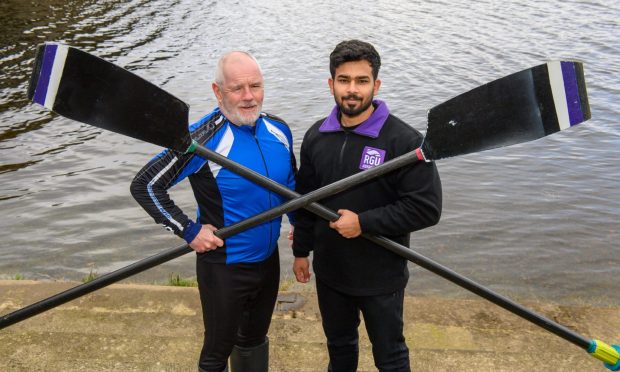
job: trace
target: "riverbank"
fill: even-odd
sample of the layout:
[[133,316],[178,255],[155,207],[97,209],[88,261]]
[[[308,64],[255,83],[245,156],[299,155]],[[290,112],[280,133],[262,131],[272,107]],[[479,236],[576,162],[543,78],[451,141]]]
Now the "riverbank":
[[[196,288],[124,284],[116,284],[9,327],[0,331],[0,364],[8,371],[194,371],[202,335],[201,311]],[[410,350],[413,371],[604,371],[603,364],[572,344],[483,300],[465,300],[407,297],[405,303],[405,333]],[[324,371],[327,361],[326,350],[315,293],[310,287],[293,286],[288,291],[281,293],[270,331],[270,371]],[[620,308],[571,307],[537,303],[522,304],[586,336],[592,336],[611,344],[620,340]],[[72,283],[0,280],[0,314],[6,314],[76,285]],[[362,325],[361,332],[360,371],[374,371],[369,342]]]

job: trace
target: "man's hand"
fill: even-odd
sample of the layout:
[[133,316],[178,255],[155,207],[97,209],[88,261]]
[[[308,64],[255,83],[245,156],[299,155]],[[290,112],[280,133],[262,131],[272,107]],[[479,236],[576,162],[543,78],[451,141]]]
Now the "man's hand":
[[288,240],[291,240],[290,245],[292,248],[294,236],[294,225],[291,225],[290,228],[288,235]]
[[336,212],[340,215],[340,218],[334,222],[330,222],[329,226],[333,229],[335,229],[339,234],[345,238],[354,238],[360,236],[362,232],[361,227],[359,223],[359,219],[357,214],[349,210],[345,209],[341,209]]
[[301,283],[308,283],[310,279],[311,275],[309,271],[309,261],[308,257],[295,257],[293,265],[293,271],[295,275],[297,281]]
[[200,231],[194,239],[189,245],[192,249],[199,253],[210,251],[223,246],[224,242],[220,238],[213,234],[217,229],[212,225],[208,224],[202,226]]

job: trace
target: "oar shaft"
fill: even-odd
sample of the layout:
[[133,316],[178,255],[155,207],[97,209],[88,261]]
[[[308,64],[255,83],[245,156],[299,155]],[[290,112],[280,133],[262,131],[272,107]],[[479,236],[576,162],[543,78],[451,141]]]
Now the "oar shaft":
[[383,237],[363,234],[365,238],[393,252],[422,267],[454,283],[525,319],[586,350],[591,346],[591,340],[529,309],[454,271],[414,251]]
[[[340,216],[336,213],[314,202],[390,171],[414,162],[418,160],[414,152],[392,160],[392,165],[370,169],[314,191],[303,196],[251,170],[244,167],[217,153],[198,145],[196,153],[229,169],[276,193],[292,199],[278,207],[219,230],[216,234],[221,238],[225,238],[293,210],[304,207],[323,218],[334,221]],[[534,312],[455,272],[409,249],[386,238],[363,234],[363,237],[456,284],[551,332],[586,350],[591,346],[591,341],[559,324]],[[192,251],[187,244],[148,258],[46,299],[1,317],[0,324],[1,329],[106,286],[183,255]]]
[[[297,194],[288,188],[230,160],[226,157],[195,143],[193,147],[195,153],[229,169],[234,172],[274,192],[292,199],[285,203],[226,228],[220,229],[220,233],[234,234],[261,223],[271,220],[284,214],[307,206],[315,202],[395,170],[420,161],[415,150],[411,152],[390,160],[381,165],[350,176],[303,195]],[[337,215],[332,219],[338,219]],[[326,213],[320,216],[325,217]]]
[[[535,324],[586,350],[591,347],[591,340],[491,290],[460,274],[406,247],[384,237],[362,234],[363,237],[452,282]],[[281,205],[299,205],[303,208],[303,201],[318,200],[315,196],[323,194],[312,192],[303,196],[253,171],[246,168],[215,152],[200,146],[196,149],[197,153],[268,189],[293,200]],[[340,217],[337,213],[315,202],[304,207],[308,210],[327,220],[334,221]],[[352,179],[349,177],[323,188],[331,190],[332,185],[339,190],[327,194],[332,195],[343,189],[340,181]],[[356,175],[372,171],[377,168],[372,168]]]
[[181,256],[192,251],[187,245],[183,245],[152,256],[125,267],[99,277],[87,283],[82,284],[20,309],[0,317],[0,329],[4,328],[53,308],[97,290],[141,272]]
[[[415,152],[410,153],[385,163],[383,167],[377,167],[352,176],[302,196],[283,186],[251,170],[231,161],[227,158],[198,144],[194,152],[228,168],[251,180],[264,180],[258,183],[276,193],[295,199],[259,214],[218,230],[215,234],[223,239],[297,209],[302,208],[313,202],[334,194],[419,160]],[[110,273],[41,301],[0,317],[0,329],[16,323],[114,283],[173,259],[192,251],[187,245],[178,247],[144,259],[126,267]],[[337,214],[317,204],[312,209],[323,218],[334,220],[338,218]]]

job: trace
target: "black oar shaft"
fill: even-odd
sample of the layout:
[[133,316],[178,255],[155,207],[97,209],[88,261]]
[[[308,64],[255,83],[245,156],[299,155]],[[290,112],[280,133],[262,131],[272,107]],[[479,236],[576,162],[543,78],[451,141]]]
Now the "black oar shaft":
[[[234,162],[227,158],[201,146],[197,146],[196,153],[237,173],[268,189],[292,200],[277,207],[217,231],[216,235],[224,239],[237,233],[288,212],[303,207],[327,220],[335,220],[339,217],[337,213],[316,203],[316,201],[383,174],[418,160],[414,152],[392,160],[392,164],[382,168],[373,168],[324,187],[302,196],[284,186]],[[590,347],[590,340],[559,324],[453,271],[414,251],[383,237],[363,234],[363,237],[456,284],[543,328],[586,350]],[[186,244],[137,262],[126,267],[100,277],[90,282],[78,286],[4,316],[0,317],[0,329],[11,325],[138,273],[183,255],[192,251]]]
[[[351,187],[419,160],[415,152],[409,153],[385,163],[382,167],[377,167],[352,176],[302,196],[283,186],[251,170],[241,166],[225,157],[198,145],[195,152],[242,175],[279,194],[294,199],[277,207],[218,230],[215,234],[223,239],[297,209],[302,208],[316,201],[337,193]],[[41,301],[0,317],[0,329],[16,323],[114,283],[183,255],[192,251],[186,244],[150,257],[118,270],[110,273]],[[315,203],[312,210],[323,218],[334,220],[338,218],[337,214]]]
[[[237,173],[268,189],[292,200],[277,207],[217,231],[216,235],[224,239],[237,233],[293,210],[305,207],[310,211],[327,220],[335,220],[339,217],[337,213],[316,203],[316,201],[383,174],[418,160],[414,152],[392,160],[393,165],[367,170],[302,196],[284,186],[234,162],[227,158],[201,146],[197,146],[196,153]],[[569,329],[485,287],[414,251],[383,237],[363,234],[363,237],[456,284],[543,328],[586,350],[590,347],[591,341]],[[4,316],[0,320],[0,329],[6,327],[116,282],[183,255],[192,251],[187,244],[148,258],[46,299]]]
[[[390,160],[381,165],[350,176],[303,195],[298,194],[288,188],[230,160],[226,157],[197,144],[195,153],[215,162],[271,191],[292,199],[285,203],[226,228],[220,229],[220,233],[237,233],[255,225],[265,222],[289,212],[306,207],[315,202],[395,170],[419,161],[417,154],[413,151]],[[329,214],[328,210],[316,204],[312,208],[320,217],[335,220],[340,216]]]
[[375,236],[363,234],[365,238],[395,253],[420,266],[454,283],[527,320],[586,350],[591,346],[591,340],[535,312],[493,291],[462,275],[457,273],[446,267],[414,251],[381,236]]
[[[382,236],[375,236],[363,233],[363,237],[452,282],[533,323],[586,350],[591,346],[591,340],[513,301],[442,265],[408,248]],[[310,193],[303,196],[255,172],[244,167],[217,153],[199,146],[195,152],[268,189],[293,200],[281,205],[282,207],[293,204],[303,206],[303,201],[312,200],[321,200],[315,198],[318,194]],[[316,203],[311,203],[304,208],[323,218],[332,221],[340,218],[337,213]],[[331,186],[340,188],[342,180],[322,188],[331,190]],[[356,175],[372,171],[377,168],[372,168]],[[337,192],[332,190],[331,196]],[[408,160],[403,160],[404,164]]]
[[192,251],[187,245],[183,245],[152,256],[112,272],[101,276],[87,283],[82,284],[20,309],[0,317],[0,329],[4,328],[41,313],[114,283],[181,256]]

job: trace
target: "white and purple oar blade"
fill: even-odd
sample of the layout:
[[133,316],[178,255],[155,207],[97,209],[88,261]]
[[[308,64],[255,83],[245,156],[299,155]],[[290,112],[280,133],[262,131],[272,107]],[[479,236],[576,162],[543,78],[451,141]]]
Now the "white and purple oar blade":
[[428,160],[436,160],[534,140],[568,128],[591,118],[582,63],[574,61],[552,61],[496,80],[453,98],[429,110],[427,132],[422,148],[423,157]]
[[188,116],[189,108],[187,104],[160,88],[132,73],[109,62],[75,48],[56,43],[46,43],[39,46],[28,92],[29,99],[63,116],[81,122],[165,147],[184,152],[191,144],[188,126]]

